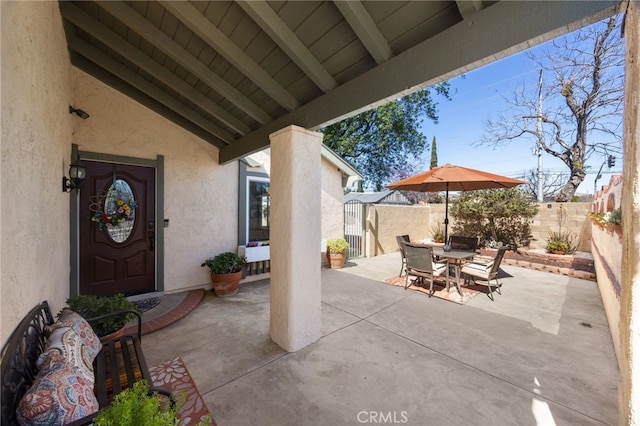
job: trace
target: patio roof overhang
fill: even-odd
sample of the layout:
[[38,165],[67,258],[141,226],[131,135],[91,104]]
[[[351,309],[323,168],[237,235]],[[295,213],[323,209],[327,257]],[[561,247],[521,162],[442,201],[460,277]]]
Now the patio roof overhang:
[[194,2],[144,1],[126,2],[114,1],[60,2],[71,60],[74,65],[219,148],[219,163],[227,163],[268,146],[270,133],[292,124],[314,130],[387,101],[431,85],[616,13],[619,1],[460,1],[315,1],[268,2],[264,1],[204,1]]

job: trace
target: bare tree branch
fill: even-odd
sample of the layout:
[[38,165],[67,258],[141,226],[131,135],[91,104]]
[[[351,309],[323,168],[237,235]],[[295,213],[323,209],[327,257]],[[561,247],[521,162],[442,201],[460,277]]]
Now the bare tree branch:
[[[536,91],[526,90],[524,86],[515,90],[510,98],[503,96],[509,108],[485,123],[485,132],[477,143],[498,146],[515,141],[521,143],[534,143],[547,153],[561,160],[569,170],[568,177],[556,195],[557,201],[569,201],[585,177],[585,163],[592,155],[605,156],[622,151],[622,111],[624,68],[624,46],[615,35],[621,19],[613,17],[556,40],[540,56],[530,53],[529,58],[544,74],[544,89],[542,82]],[[601,141],[606,136],[606,142]]]

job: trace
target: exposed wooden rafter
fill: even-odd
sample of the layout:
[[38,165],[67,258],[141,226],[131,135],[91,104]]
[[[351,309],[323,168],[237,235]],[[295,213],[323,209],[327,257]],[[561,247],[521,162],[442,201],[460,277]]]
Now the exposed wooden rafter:
[[262,0],[254,1],[246,1],[242,0],[237,3],[278,45],[306,74],[322,91],[326,92],[333,89],[338,86],[337,81],[331,76],[317,59],[310,52],[295,34],[286,25],[266,2]]
[[362,4],[359,0],[354,0],[350,1],[335,1],[334,3],[340,11],[364,45],[378,64],[384,63],[393,56],[393,51],[380,31]]
[[219,162],[226,163],[269,146],[269,134],[292,124],[314,130],[516,52],[612,14],[620,4],[619,0],[572,1],[444,0],[435,2],[379,0],[373,1],[351,1],[277,2],[254,0],[185,2],[162,0],[141,2],[93,0],[77,2],[59,1],[72,64],[219,148]]
[[153,44],[153,45],[207,84],[214,90],[231,102],[261,124],[269,122],[272,118],[263,110],[244,96],[236,89],[198,60],[169,37],[142,17],[136,10],[121,2],[100,2],[100,7],[131,28],[135,28],[135,32]]
[[166,69],[124,40],[116,35],[103,25],[70,3],[63,3],[61,7],[61,12],[66,19],[86,31],[91,31],[92,36],[112,49],[174,90],[178,92],[208,113],[214,116],[241,135],[245,135],[251,131],[250,127],[243,123],[211,100]]
[[[529,46],[532,40],[540,42],[565,32],[567,28],[577,28],[586,17],[607,16],[616,6],[616,2],[571,2],[553,1],[545,4],[545,15],[538,14],[537,22],[531,22],[540,5],[535,2],[515,2],[503,1],[478,13],[472,26],[464,22],[455,25],[341,86],[294,111],[273,121],[230,145],[221,149],[219,159],[222,164],[231,161],[243,155],[257,151],[267,146],[269,134],[291,124],[314,130],[374,106],[445,80],[463,71],[472,69],[485,63],[488,57],[497,60],[517,51],[523,46]],[[502,22],[497,31],[495,22]]]
[[220,146],[231,143],[235,138],[228,132],[215,125],[209,120],[195,111],[186,109],[182,103],[159,88],[110,58],[109,56],[95,49],[89,44],[78,38],[68,40],[69,48],[95,63],[108,71],[115,76],[168,108],[177,112],[182,116],[218,138],[225,143]]
[[188,2],[178,2],[161,0],[159,3],[202,39],[222,55],[228,61],[276,101],[289,111],[299,107],[299,102],[279,84],[263,69],[227,37],[192,5]]
[[456,0],[456,4],[461,15],[463,19],[467,19],[474,14],[484,8],[483,0]]

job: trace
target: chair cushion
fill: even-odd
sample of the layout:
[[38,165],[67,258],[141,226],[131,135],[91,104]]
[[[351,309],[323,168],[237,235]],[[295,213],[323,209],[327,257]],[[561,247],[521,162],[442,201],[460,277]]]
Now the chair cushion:
[[491,263],[491,265],[494,261],[494,257],[490,256],[478,255],[473,257],[473,258],[470,262],[474,263],[483,264],[487,264]]
[[487,274],[491,269],[493,262],[486,264],[480,264],[471,262],[464,265],[461,270],[462,272],[472,274]]
[[443,274],[446,270],[447,265],[442,263],[432,262],[432,267],[433,275],[435,276],[439,276]]

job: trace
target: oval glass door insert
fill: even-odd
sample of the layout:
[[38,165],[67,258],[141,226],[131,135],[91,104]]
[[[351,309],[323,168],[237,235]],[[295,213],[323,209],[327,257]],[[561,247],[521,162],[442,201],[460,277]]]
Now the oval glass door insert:
[[129,184],[125,181],[121,179],[116,179],[109,189],[105,199],[104,211],[112,218],[112,225],[107,227],[107,233],[114,242],[121,243],[125,242],[132,233],[135,222],[135,217],[136,203],[133,192]]

